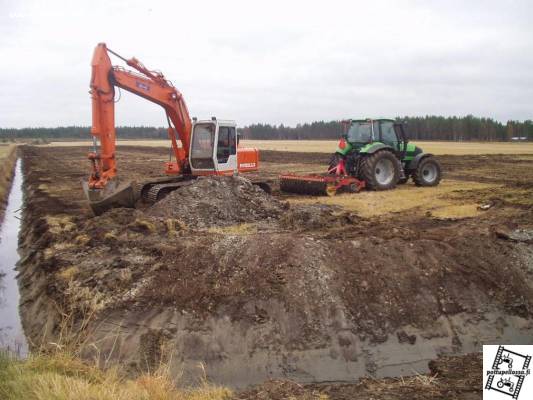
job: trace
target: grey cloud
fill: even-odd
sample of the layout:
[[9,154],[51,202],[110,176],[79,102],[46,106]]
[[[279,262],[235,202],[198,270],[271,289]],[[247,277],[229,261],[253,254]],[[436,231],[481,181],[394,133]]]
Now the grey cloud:
[[[241,124],[256,122],[293,124],[313,120],[375,115],[474,114],[495,117],[502,120],[532,118],[533,56],[533,29],[529,20],[533,7],[529,1],[410,1],[358,3],[347,1],[314,2],[273,0],[269,2],[229,1],[162,2],[90,1],[76,3],[58,0],[45,3],[3,0],[0,9],[0,72],[2,88],[0,99],[0,126],[53,126],[90,123],[89,65],[94,45],[101,40],[126,57],[136,56],[148,66],[162,70],[185,96],[192,115],[207,117],[213,115],[235,119]],[[127,125],[164,125],[161,109],[124,92],[117,108],[117,123]]]

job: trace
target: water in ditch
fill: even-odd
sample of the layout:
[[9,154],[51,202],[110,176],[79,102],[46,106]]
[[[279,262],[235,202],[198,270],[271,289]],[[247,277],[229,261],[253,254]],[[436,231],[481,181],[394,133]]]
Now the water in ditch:
[[19,259],[18,248],[18,237],[21,225],[22,191],[23,178],[20,158],[16,164],[14,178],[8,199],[7,207],[5,211],[4,218],[0,226],[0,351],[5,351],[23,357],[27,354],[28,346],[21,323],[19,311],[19,303],[20,297],[15,268]]

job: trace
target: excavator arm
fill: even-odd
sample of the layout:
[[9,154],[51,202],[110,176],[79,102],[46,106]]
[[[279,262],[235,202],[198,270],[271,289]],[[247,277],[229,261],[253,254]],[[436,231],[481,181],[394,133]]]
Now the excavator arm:
[[[135,58],[126,59],[108,49],[104,43],[99,43],[95,49],[92,61],[91,91],[92,101],[92,124],[91,133],[94,140],[94,151],[88,155],[92,165],[92,171],[88,184],[89,190],[96,191],[104,189],[111,181],[116,180],[117,170],[115,153],[116,147],[116,136],[114,114],[114,107],[115,87],[121,88],[144,98],[161,106],[165,111],[169,125],[168,134],[171,141],[175,162],[166,163],[166,174],[179,174],[189,171],[188,156],[192,126],[187,107],[181,93],[159,72],[149,70]],[[109,54],[112,53],[138,72],[128,71],[121,67],[112,65]],[[100,152],[97,148],[98,140],[100,144]],[[178,138],[183,146],[178,146]]]
[[[257,149],[230,146],[230,142],[237,143],[236,127],[233,121],[219,121],[213,118],[209,121],[197,121],[199,128],[197,139],[193,140],[193,125],[185,102],[181,93],[160,72],[149,70],[135,58],[127,59],[107,48],[104,43],[99,43],[95,49],[91,65],[92,69],[90,88],[92,103],[92,132],[94,148],[88,157],[92,168],[90,178],[82,184],[90,205],[95,214],[99,214],[113,207],[134,207],[139,197],[148,202],[155,202],[172,191],[177,189],[187,181],[203,175],[233,175],[239,172],[257,171],[259,159]],[[171,143],[174,159],[165,164],[166,177],[136,184],[120,181],[117,174],[115,116],[115,91],[117,87],[139,96],[162,107],[166,114],[168,125],[168,135]],[[110,54],[117,57],[127,64],[133,71],[111,64]]]

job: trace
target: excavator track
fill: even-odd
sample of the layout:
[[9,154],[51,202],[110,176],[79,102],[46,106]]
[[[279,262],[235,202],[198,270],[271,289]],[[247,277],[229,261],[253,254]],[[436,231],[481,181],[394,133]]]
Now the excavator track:
[[145,184],[141,191],[142,197],[143,202],[150,204],[156,203],[158,201],[162,199],[171,192],[180,188],[181,187],[191,184],[195,179],[186,179],[178,182],[162,183],[157,184],[151,183]]

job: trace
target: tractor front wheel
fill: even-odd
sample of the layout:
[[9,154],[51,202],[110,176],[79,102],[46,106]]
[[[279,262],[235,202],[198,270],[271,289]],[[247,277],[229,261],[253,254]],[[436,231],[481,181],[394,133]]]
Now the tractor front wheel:
[[421,160],[418,166],[412,175],[415,185],[428,187],[433,186],[437,186],[441,179],[441,167],[439,163],[435,158],[431,156],[427,156]]
[[386,190],[395,188],[400,176],[401,165],[398,159],[391,151],[385,150],[381,150],[364,158],[361,173],[361,177],[366,183],[366,187],[371,190]]

